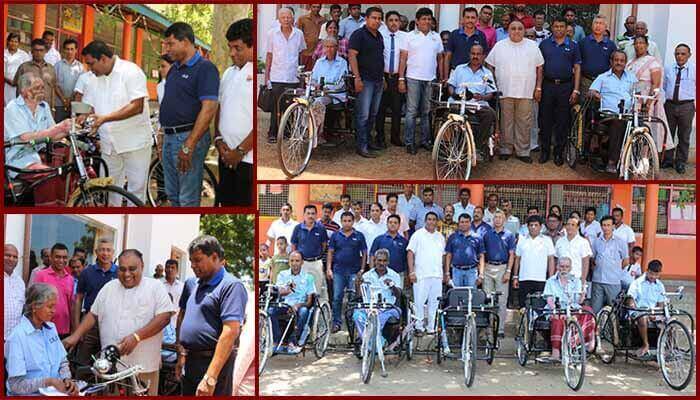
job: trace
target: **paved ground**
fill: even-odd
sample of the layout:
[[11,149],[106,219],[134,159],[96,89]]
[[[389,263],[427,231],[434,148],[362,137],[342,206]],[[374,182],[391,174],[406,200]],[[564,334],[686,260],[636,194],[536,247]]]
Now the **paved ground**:
[[[430,152],[421,149],[416,156],[408,155],[403,147],[389,146],[378,159],[368,160],[357,155],[354,151],[354,140],[348,137],[348,142],[337,148],[318,148],[313,151],[309,167],[296,179],[311,180],[382,179],[400,180],[405,179],[433,179],[433,165]],[[578,166],[575,171],[566,166],[558,167],[552,162],[542,165],[536,162],[530,165],[526,165],[515,159],[505,161],[497,160],[487,164],[479,164],[472,171],[472,179],[519,180],[592,180],[615,179],[612,175],[594,172],[587,166]],[[269,115],[258,110],[257,163],[258,180],[278,180],[287,179],[279,167],[277,145],[267,144],[267,129],[269,125]],[[696,169],[694,164],[689,166],[685,175],[681,176],[672,170],[662,170],[660,180],[695,180]],[[538,153],[533,153],[533,158],[539,157]]]
[[[477,361],[475,384],[470,388],[466,388],[463,383],[461,361],[449,360],[438,365],[434,355],[418,355],[411,361],[402,360],[397,364],[397,357],[389,358],[387,366],[388,377],[382,377],[378,362],[369,385],[362,384],[360,378],[360,362],[352,353],[345,351],[332,351],[318,361],[311,350],[304,356],[276,356],[269,361],[265,370],[259,381],[260,395],[467,395],[631,395],[636,396],[659,395],[694,395],[696,391],[695,378],[683,392],[676,392],[665,384],[656,363],[624,362],[624,357],[619,357],[614,365],[606,365],[594,358],[589,358],[584,384],[579,392],[574,392],[565,384],[562,365],[546,365],[530,362],[522,368],[514,358],[514,342],[512,333],[508,332],[491,367],[484,361]],[[342,332],[331,337],[332,343],[343,343],[345,339]]]

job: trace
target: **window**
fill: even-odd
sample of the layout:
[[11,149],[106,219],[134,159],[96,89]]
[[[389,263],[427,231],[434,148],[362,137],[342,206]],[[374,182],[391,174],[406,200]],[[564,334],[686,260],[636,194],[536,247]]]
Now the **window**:
[[20,34],[20,48],[28,52],[30,51],[30,43],[32,39],[32,33],[34,18],[34,4],[10,4],[8,7],[8,14],[7,29],[8,33],[14,32]]
[[561,198],[561,202],[555,202],[554,196],[550,196],[550,204],[560,204],[562,208],[562,215],[565,219],[573,211],[578,211],[582,218],[585,213],[585,209],[589,207],[596,207],[596,215],[600,218],[605,215],[609,214],[612,191],[611,186],[577,185],[562,185]]
[[71,215],[31,215],[31,233],[29,239],[30,248],[40,261],[41,248],[51,248],[55,243],[64,243],[68,248],[71,256],[75,247],[79,247],[84,248],[87,252],[87,258],[88,262],[93,262],[93,250],[98,240],[107,238],[114,243],[115,235],[115,229],[102,225],[83,217]]
[[534,205],[540,209],[540,215],[545,215],[547,211],[547,185],[540,184],[538,185],[484,185],[484,202],[486,202],[487,196],[492,193],[498,194],[499,200],[507,199],[511,201],[512,205],[512,214],[517,217],[523,222],[527,215],[527,208]]
[[279,217],[280,209],[283,205],[289,201],[289,185],[281,184],[258,184],[259,191],[258,196],[258,208],[261,216],[270,216]]
[[[671,185],[659,187],[657,218],[657,234],[686,235],[696,235],[696,193],[694,185]],[[635,232],[644,232],[644,220],[646,193],[646,187],[642,186],[634,186],[633,191],[632,222],[632,227]]]

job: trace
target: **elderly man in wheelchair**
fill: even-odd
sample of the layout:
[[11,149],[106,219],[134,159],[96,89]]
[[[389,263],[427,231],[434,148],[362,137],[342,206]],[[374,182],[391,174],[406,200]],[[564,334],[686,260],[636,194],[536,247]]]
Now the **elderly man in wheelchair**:
[[[268,311],[272,326],[274,347],[278,348],[287,337],[287,350],[289,354],[297,354],[301,352],[307,335],[306,329],[315,294],[314,279],[312,275],[302,271],[303,260],[301,254],[295,251],[290,254],[289,259],[290,269],[280,272],[277,278],[277,284],[281,301],[278,305],[270,306]],[[284,335],[280,328],[280,320],[286,320],[288,329],[295,318],[296,322],[293,328],[286,336],[287,328]]]
[[[665,292],[665,288],[660,279],[662,264],[659,260],[652,260],[649,264],[646,272],[632,282],[627,292],[627,296],[625,300],[625,307],[634,309],[643,308],[663,307],[666,300]],[[650,349],[648,330],[650,326],[657,327],[657,324],[661,323],[661,316],[655,317],[643,314],[640,311],[628,310],[628,317],[636,327],[642,340],[642,345],[637,354],[640,359],[650,358],[649,348]]]
[[322,134],[324,130],[324,124],[327,108],[330,111],[327,123],[329,127],[335,127],[338,123],[338,114],[336,110],[345,108],[345,104],[347,101],[347,93],[345,87],[345,77],[348,71],[347,61],[337,54],[338,48],[338,41],[334,38],[328,38],[323,40],[324,56],[318,59],[315,64],[312,71],[310,83],[316,88],[324,91],[324,95],[315,99],[311,107],[317,129],[319,144],[325,143],[325,139]]

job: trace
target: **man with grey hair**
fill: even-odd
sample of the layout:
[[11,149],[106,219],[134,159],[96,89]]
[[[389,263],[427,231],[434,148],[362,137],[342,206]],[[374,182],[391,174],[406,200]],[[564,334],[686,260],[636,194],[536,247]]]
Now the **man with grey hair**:
[[20,321],[25,300],[25,285],[23,280],[18,276],[12,275],[18,263],[19,257],[18,249],[12,244],[6,243],[4,246],[4,278],[3,282],[4,290],[4,340],[6,341],[13,329]]
[[[322,138],[326,110],[326,106],[332,103],[337,104],[343,103],[347,101],[347,95],[344,90],[345,86],[344,77],[348,71],[348,65],[346,60],[337,55],[338,46],[338,42],[336,38],[329,37],[323,40],[324,56],[318,59],[313,67],[311,79],[312,84],[320,86],[322,79],[324,82],[324,87],[328,90],[340,92],[317,98],[312,106],[312,112],[314,115],[317,126],[318,138]],[[329,124],[334,126],[334,121],[330,121]]]
[[203,235],[194,239],[189,246],[188,251],[192,269],[197,277],[186,280],[179,304],[180,309],[177,324],[178,357],[176,375],[179,379],[184,366],[184,377],[182,377],[183,395],[214,396],[230,396],[233,391],[233,373],[236,354],[234,347],[238,340],[245,317],[246,304],[248,299],[246,290],[241,280],[228,273],[224,267],[224,249],[217,239],[208,235]]
[[[635,25],[635,37],[643,36],[647,37],[648,41],[648,54],[659,59],[661,56],[657,44],[649,38],[648,33],[648,26],[646,22],[638,20]],[[627,56],[628,61],[635,59],[636,57],[635,49],[633,44],[634,40],[632,42],[624,47],[623,50]]]

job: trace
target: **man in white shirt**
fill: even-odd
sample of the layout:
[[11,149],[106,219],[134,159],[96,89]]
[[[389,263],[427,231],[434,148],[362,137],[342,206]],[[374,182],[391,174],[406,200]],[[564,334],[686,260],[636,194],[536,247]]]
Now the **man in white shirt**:
[[[642,21],[637,21],[635,25],[635,36],[648,36],[648,28],[646,22]],[[648,54],[657,58],[660,59],[661,57],[658,47],[655,41],[648,40]],[[629,45],[625,46],[623,50],[627,56],[627,60],[633,60],[636,56],[633,41]],[[665,96],[669,96],[668,92]]]
[[274,27],[267,32],[266,39],[266,57],[264,82],[272,91],[273,104],[270,117],[270,126],[268,132],[268,142],[275,143],[277,138],[278,124],[278,116],[284,109],[278,111],[277,100],[286,89],[298,87],[297,69],[300,63],[300,53],[307,48],[302,31],[293,26],[294,18],[292,11],[286,7],[281,7],[278,12],[279,27]]
[[499,211],[498,206],[499,202],[499,198],[496,193],[492,193],[487,196],[487,206],[484,211],[483,221],[492,227],[493,227],[493,218],[496,211]]
[[18,263],[19,257],[18,249],[13,244],[4,244],[4,278],[3,282],[4,292],[4,339],[7,340],[14,327],[18,324],[22,317],[25,300],[25,285],[23,280],[18,276],[14,276],[13,273]]
[[[145,200],[147,174],[151,158],[152,137],[146,77],[142,69],[132,62],[120,59],[104,42],[97,40],[88,44],[82,51],[86,63],[96,77],[86,89],[82,100],[94,108],[94,129],[99,131],[102,157],[105,161],[116,186],[123,187],[128,179],[128,190],[141,200]],[[118,202],[120,197],[117,195],[109,201],[112,205],[121,206]]]
[[517,241],[518,233],[520,226],[520,221],[518,217],[512,215],[512,202],[508,199],[500,199],[500,209],[504,212],[505,221],[504,226],[506,230],[514,234]]
[[233,65],[225,71],[220,83],[219,98],[219,106],[214,143],[219,155],[219,180],[216,190],[216,204],[223,206],[251,206],[253,199],[253,121],[253,62],[252,19],[248,18],[239,20],[229,26],[226,35]]
[[[338,23],[339,28],[340,18],[342,14],[342,7],[338,4],[332,4],[329,11],[330,13],[330,19]],[[325,40],[328,36],[326,29],[328,22],[324,22],[321,26],[318,39],[321,40]]]
[[508,25],[509,39],[499,41],[489,53],[485,61],[495,69],[496,82],[503,94],[500,99],[502,115],[501,126],[504,136],[500,142],[500,159],[507,160],[514,152],[518,159],[529,164],[533,162],[530,156],[530,135],[533,124],[533,101],[540,102],[544,59],[535,41],[524,39],[525,28],[522,22],[515,20]]
[[405,215],[410,216],[412,210],[417,206],[422,206],[422,201],[418,197],[414,195],[414,185],[410,184],[403,184],[403,193],[398,195],[398,209],[400,213]]
[[398,233],[408,239],[408,232],[410,228],[408,221],[408,216],[400,212],[398,208],[398,195],[395,193],[391,193],[387,195],[386,200],[387,208],[382,212],[381,217],[381,222],[387,223],[388,217],[394,214],[400,216],[400,221],[398,231]]
[[579,234],[579,227],[580,221],[576,218],[568,218],[565,228],[566,234],[557,240],[555,246],[555,257],[560,258],[567,257],[571,259],[571,269],[570,273],[576,278],[581,280],[582,288],[586,289],[586,277],[587,279],[590,263],[590,258],[592,255],[592,250],[589,241]]
[[352,204],[352,213],[354,217],[353,228],[359,230],[361,226],[368,221],[362,214],[363,210],[363,205],[361,201],[353,201]]
[[583,224],[581,226],[581,231],[584,237],[588,239],[590,243],[601,234],[602,230],[600,224],[596,219],[596,214],[597,212],[595,207],[588,207],[585,211]]
[[55,36],[53,32],[47,30],[42,33],[42,38],[45,42],[47,46],[47,52],[44,57],[45,61],[53,66],[61,60],[61,55],[59,51],[54,47],[55,40]]
[[617,237],[623,240],[628,246],[628,253],[631,254],[632,253],[632,249],[635,245],[636,239],[635,234],[633,230],[630,226],[625,224],[623,220],[624,213],[623,209],[619,207],[615,207],[612,211],[612,216],[614,220],[613,232],[613,236]]
[[159,371],[161,362],[161,347],[164,329],[177,309],[175,305],[170,299],[164,285],[155,279],[143,276],[143,262],[141,253],[134,249],[126,249],[118,256],[118,278],[107,283],[99,292],[90,310],[85,316],[80,324],[71,335],[62,341],[68,350],[75,346],[79,341],[94,325],[98,324],[102,347],[113,345],[118,347],[122,361],[131,365],[141,365],[144,371],[138,375],[141,380],[149,383],[148,396],[154,396],[158,394]]
[[70,117],[70,103],[63,103],[64,100],[68,102],[72,97],[76,83],[79,77],[83,72],[83,64],[77,58],[77,48],[78,44],[75,39],[69,38],[64,41],[62,46],[64,58],[58,61],[54,66],[56,74],[57,88],[62,94],[62,97],[56,97],[55,102],[55,121],[58,123]]
[[75,84],[72,97],[74,101],[81,102],[85,92],[86,88],[91,85],[91,80],[96,78],[92,71],[84,71],[78,78]]
[[[432,81],[436,79],[436,72],[440,66],[440,73],[439,80],[444,81],[446,74],[444,66],[441,62],[443,51],[443,45],[439,34],[431,30],[431,26],[433,15],[431,10],[427,8],[420,8],[416,13],[416,29],[406,35],[406,48],[401,50],[400,63],[398,73],[399,89],[400,93],[407,93],[407,99],[404,140],[408,154],[417,155],[418,144],[427,151],[432,152],[430,125],[429,117],[432,88]],[[415,142],[416,118],[421,120],[420,128],[421,132],[420,144]]]
[[471,192],[470,188],[461,188],[459,192],[459,201],[453,204],[454,212],[454,216],[457,220],[463,214],[468,214],[472,219],[475,205],[470,202]]
[[[429,210],[425,217],[425,226],[417,231],[412,235],[407,248],[407,258],[409,279],[413,286],[413,291],[416,307],[416,336],[422,336],[426,328],[431,335],[435,325],[435,316],[438,305],[437,299],[441,296],[442,283],[447,283],[449,279],[449,271],[444,262],[445,246],[446,242],[443,235],[437,231],[438,214]],[[424,328],[424,305],[427,301],[428,306],[428,326]]]
[[4,105],[6,105],[17,96],[17,90],[14,84],[14,78],[18,68],[23,63],[31,60],[31,56],[25,51],[19,48],[19,34],[15,33],[8,33],[6,41],[6,46],[4,50]]
[[[386,221],[381,218],[383,210],[381,204],[375,202],[370,205],[370,218],[355,228],[357,230],[363,233],[365,240],[367,249],[369,250],[377,237],[383,234],[387,231],[387,226]],[[369,265],[369,256],[366,261]]]
[[287,241],[287,252],[291,252],[291,237],[294,229],[299,223],[292,218],[292,208],[291,204],[287,203],[280,208],[280,218],[272,222],[267,232],[267,244],[271,249],[278,237],[285,237]]
[[341,221],[342,214],[346,212],[352,212],[354,216],[354,212],[351,206],[351,195],[343,193],[345,194],[341,194],[340,199],[341,209],[335,212],[332,219],[334,222],[340,226],[342,226]]
[[406,41],[407,33],[399,30],[400,24],[400,16],[398,12],[392,10],[386,13],[385,19],[388,30],[387,34],[382,33],[384,44],[384,74],[385,86],[376,120],[377,146],[382,148],[386,148],[384,131],[385,125],[386,109],[391,108],[391,141],[392,145],[398,146],[402,145],[400,134],[401,122],[402,95],[399,91],[398,84],[398,70],[400,62],[400,51],[406,47]]
[[552,241],[548,236],[540,235],[541,223],[540,216],[532,216],[528,217],[527,222],[528,234],[519,238],[516,249],[513,271],[513,288],[518,289],[519,299],[519,307],[525,307],[527,296],[530,294],[543,291],[547,277],[553,275],[555,271],[555,265],[554,260],[555,250]]
[[[178,260],[170,259],[165,262],[165,276],[162,282],[164,285],[168,294],[172,297],[172,301],[174,305],[178,305],[184,288],[184,283],[179,278],[179,269]],[[179,310],[177,309],[171,318],[171,322],[175,327]]]

